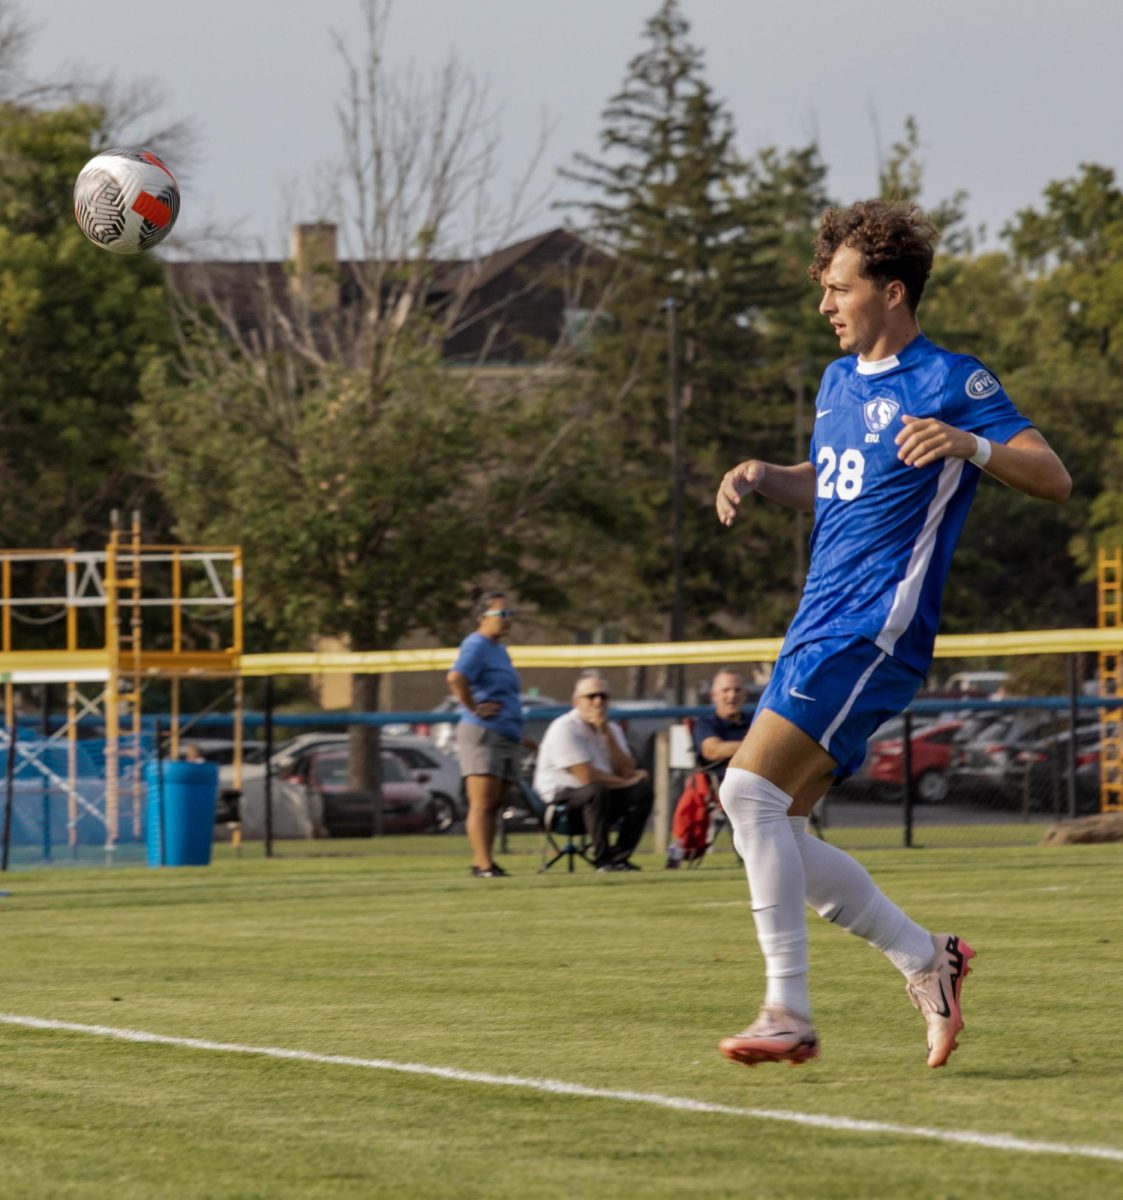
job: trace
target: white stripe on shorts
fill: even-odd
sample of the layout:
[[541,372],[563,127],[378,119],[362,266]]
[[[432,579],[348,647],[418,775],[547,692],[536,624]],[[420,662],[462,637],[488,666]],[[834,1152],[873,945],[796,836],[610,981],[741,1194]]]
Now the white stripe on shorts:
[[848,715],[854,703],[873,673],[887,655],[883,650],[873,662],[859,678],[843,706],[823,735],[820,739],[820,744],[829,754],[829,742]]

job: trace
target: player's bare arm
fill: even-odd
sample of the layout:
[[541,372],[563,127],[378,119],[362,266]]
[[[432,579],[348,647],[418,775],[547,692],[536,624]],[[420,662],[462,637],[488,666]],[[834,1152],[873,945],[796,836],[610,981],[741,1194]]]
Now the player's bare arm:
[[[1071,491],[1071,479],[1062,462],[1037,430],[1025,428],[1005,444],[991,443],[991,455],[984,468],[986,472],[1011,487],[1028,495],[1061,503],[1067,499]],[[906,415],[902,417],[904,427],[897,435],[898,457],[908,465],[920,467],[947,457],[970,458],[976,454],[978,442],[974,435],[933,418],[917,418]]]
[[788,466],[779,466],[758,460],[746,460],[725,474],[718,489],[716,503],[718,519],[725,526],[731,526],[742,498],[754,492],[792,508],[810,512],[814,507],[816,479],[814,466],[809,462]]

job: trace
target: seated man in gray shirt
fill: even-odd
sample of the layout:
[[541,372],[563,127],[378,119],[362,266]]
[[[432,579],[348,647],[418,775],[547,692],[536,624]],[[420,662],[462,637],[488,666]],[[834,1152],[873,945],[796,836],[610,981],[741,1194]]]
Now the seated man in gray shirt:
[[[653,802],[653,789],[647,772],[637,768],[620,725],[608,720],[609,690],[605,679],[595,672],[584,672],[578,677],[573,696],[573,710],[550,723],[539,746],[534,781],[535,789],[546,803],[563,804],[581,814],[591,845],[595,867],[603,871],[639,870],[629,859],[643,833]],[[610,830],[620,822],[615,845],[609,846]]]

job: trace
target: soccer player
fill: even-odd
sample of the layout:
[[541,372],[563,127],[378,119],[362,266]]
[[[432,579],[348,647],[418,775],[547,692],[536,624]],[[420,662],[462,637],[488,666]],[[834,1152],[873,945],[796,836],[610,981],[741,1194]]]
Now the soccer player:
[[837,848],[806,835],[807,815],[831,784],[859,767],[869,735],[887,719],[905,709],[921,685],[931,659],[945,577],[982,470],[1029,496],[1063,503],[1072,488],[1068,472],[1043,437],[1009,400],[997,378],[975,359],[943,350],[921,335],[916,312],[931,267],[937,232],[917,207],[874,200],[823,215],[809,274],[822,286],[820,312],[831,321],[844,356],[826,368],[818,394],[809,461],[786,467],[748,459],[723,477],[715,501],[720,522],[730,527],[744,498],[752,493],[814,514],[810,564],[803,597],[749,731],[732,760],[719,793],[748,875],[754,921],[766,968],[765,1005],[748,1029],[719,1043],[725,1056],[748,1065],[773,1061],[803,1062],[818,1056],[818,1039],[810,1015],[805,905],[879,949],[906,978],[907,994],[926,1019],[929,1067],[944,1066],[962,1029],[961,990],[974,952],[960,936],[924,930],[883,894],[860,864]]

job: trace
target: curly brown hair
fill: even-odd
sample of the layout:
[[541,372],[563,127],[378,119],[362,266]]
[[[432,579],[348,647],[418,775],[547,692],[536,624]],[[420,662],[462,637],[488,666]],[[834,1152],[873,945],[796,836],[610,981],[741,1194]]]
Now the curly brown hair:
[[840,245],[849,245],[863,255],[862,275],[873,280],[879,288],[896,279],[904,285],[910,310],[915,313],[931,270],[938,232],[926,215],[914,204],[875,199],[856,203],[845,209],[830,208],[823,215],[813,248],[814,252],[809,274],[818,283]]

